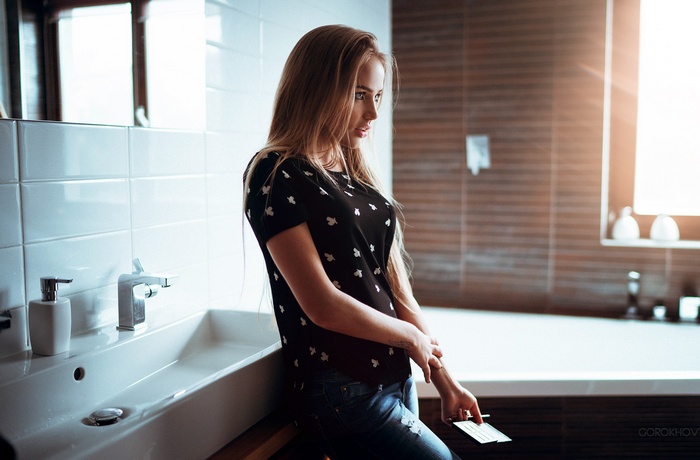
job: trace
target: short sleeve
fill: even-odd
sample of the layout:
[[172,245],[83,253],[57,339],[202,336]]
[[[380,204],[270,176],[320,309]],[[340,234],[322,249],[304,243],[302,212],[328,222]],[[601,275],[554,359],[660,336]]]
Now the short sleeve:
[[259,161],[254,170],[249,172],[251,176],[246,194],[246,215],[257,238],[262,244],[279,233],[307,221],[309,216],[303,197],[303,188],[297,179],[299,171],[292,162],[288,161],[283,162],[275,169],[279,154],[271,153]]

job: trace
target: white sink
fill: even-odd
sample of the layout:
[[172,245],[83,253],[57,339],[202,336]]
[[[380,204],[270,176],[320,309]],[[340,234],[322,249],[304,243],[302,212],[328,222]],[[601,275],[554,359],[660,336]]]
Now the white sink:
[[[24,352],[0,360],[0,432],[15,448],[19,459],[139,458],[160,459],[204,459],[274,410],[277,406],[282,377],[281,348],[274,320],[269,314],[223,310],[209,310],[161,327],[151,323],[145,330],[133,332],[116,331],[114,327],[71,339],[70,352],[52,357],[41,357]],[[96,409],[120,408],[124,413],[115,424],[95,426],[88,418]]]

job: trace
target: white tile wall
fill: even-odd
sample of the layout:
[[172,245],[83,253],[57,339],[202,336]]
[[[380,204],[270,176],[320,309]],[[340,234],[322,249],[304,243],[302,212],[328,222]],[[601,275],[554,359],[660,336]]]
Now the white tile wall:
[[205,158],[205,133],[195,131],[182,131],[159,129],[129,128],[130,164],[131,178],[176,175],[193,175],[202,174],[206,171]]
[[132,224],[134,228],[149,226],[175,223],[206,218],[206,180],[204,174],[197,176],[185,176],[140,178],[131,180],[132,196]]
[[[0,311],[20,308],[25,305],[24,266],[22,247],[21,203],[19,189],[19,174],[17,148],[17,122],[10,120],[0,120]],[[10,344],[8,346],[16,346],[16,341],[0,340],[0,344]],[[0,357],[4,351],[0,349]]]
[[23,269],[24,265],[22,249],[21,246],[12,246],[14,247],[0,248],[0,311],[6,310],[23,306],[26,303],[25,298],[24,273]]
[[0,125],[0,183],[7,182],[17,182],[19,178],[18,169],[18,159],[16,154],[17,148],[17,136],[16,121],[4,120]]
[[[57,274],[75,279],[72,284],[61,286],[61,292],[72,300],[73,334],[117,321],[116,282],[119,274],[132,271],[131,258],[139,257],[146,270],[178,273],[178,282],[149,301],[147,310],[170,309],[174,318],[205,308],[267,309],[264,292],[265,274],[258,246],[242,217],[242,174],[250,157],[265,142],[275,89],[286,57],[297,39],[310,28],[327,23],[343,23],[376,33],[385,50],[390,50],[390,0],[206,0],[207,133],[108,126],[0,120],[0,310],[25,308],[28,301],[39,296],[39,277]],[[377,142],[381,164],[391,165],[390,119],[378,124]],[[0,356],[16,351],[0,349]]]
[[[16,122],[7,120],[0,124],[0,161],[0,248],[3,248],[20,245],[22,241],[19,187],[18,183],[19,177],[17,155],[11,154],[17,150],[17,139]],[[2,283],[0,279],[0,310],[2,307]]]
[[19,186],[16,184],[4,184],[0,183],[0,248],[4,247],[21,245],[22,239],[20,220],[20,201]]
[[128,184],[126,179],[111,179],[109,180],[84,180],[25,183],[21,185],[24,238],[26,244],[53,239],[101,233],[129,228]]
[[122,127],[41,122],[18,122],[18,128],[20,171],[22,181],[125,177],[128,171],[127,128]]
[[43,276],[57,276],[73,279],[72,283],[59,286],[59,295],[71,298],[73,323],[72,328],[73,333],[79,332],[98,327],[117,320],[117,308],[116,283],[118,275],[130,271],[131,247],[130,231],[107,232],[83,237],[57,239],[50,241],[24,245],[27,301],[41,297],[39,279]]

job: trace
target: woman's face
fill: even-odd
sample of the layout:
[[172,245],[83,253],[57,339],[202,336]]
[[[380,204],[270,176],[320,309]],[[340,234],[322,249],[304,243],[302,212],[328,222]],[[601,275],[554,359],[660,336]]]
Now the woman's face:
[[385,74],[384,67],[377,57],[373,57],[360,69],[355,94],[352,112],[347,132],[347,146],[353,148],[358,148],[362,140],[368,137],[372,121],[377,118],[377,108],[382,96]]

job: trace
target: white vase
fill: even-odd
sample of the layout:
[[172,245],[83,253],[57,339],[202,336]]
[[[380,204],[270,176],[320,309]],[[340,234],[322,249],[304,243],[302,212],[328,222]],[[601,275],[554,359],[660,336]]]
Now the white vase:
[[676,241],[680,238],[678,226],[673,218],[665,214],[659,214],[651,226],[650,237],[652,240],[663,241]]
[[621,216],[618,218],[613,227],[612,234],[613,239],[620,240],[638,239],[640,235],[640,230],[638,224],[632,215],[632,210],[629,206],[622,209]]

